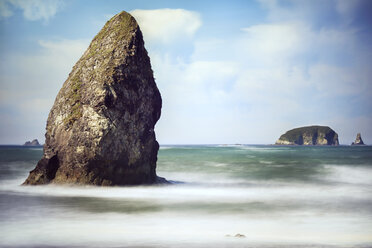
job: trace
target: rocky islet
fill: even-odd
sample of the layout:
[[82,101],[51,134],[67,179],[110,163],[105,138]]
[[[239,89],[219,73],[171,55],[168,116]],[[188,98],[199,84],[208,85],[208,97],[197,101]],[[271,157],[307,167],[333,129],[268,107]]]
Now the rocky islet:
[[334,130],[327,126],[307,126],[293,129],[288,131],[284,134],[280,136],[280,138],[276,141],[275,145],[339,145],[338,134]]
[[38,140],[36,139],[35,139],[31,141],[26,141],[23,146],[41,146]]
[[354,142],[353,141],[351,145],[353,146],[356,146],[365,145],[363,141],[360,133],[358,133]]

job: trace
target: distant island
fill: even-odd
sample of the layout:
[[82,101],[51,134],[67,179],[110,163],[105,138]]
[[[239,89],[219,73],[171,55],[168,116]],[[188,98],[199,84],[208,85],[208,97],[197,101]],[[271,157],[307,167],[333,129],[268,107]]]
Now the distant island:
[[276,141],[275,145],[339,145],[338,134],[334,130],[327,126],[307,126],[293,129],[288,131],[284,134],[280,136],[280,138]]
[[35,139],[31,141],[26,141],[23,146],[41,146],[37,139]]
[[356,140],[354,142],[353,141],[351,145],[354,146],[356,146],[365,145],[361,137],[361,135],[359,132],[356,137]]

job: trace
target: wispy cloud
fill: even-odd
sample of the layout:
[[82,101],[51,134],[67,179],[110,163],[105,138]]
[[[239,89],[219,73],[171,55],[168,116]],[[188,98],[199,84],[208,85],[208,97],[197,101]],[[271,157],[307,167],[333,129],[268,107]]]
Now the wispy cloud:
[[13,12],[11,11],[9,6],[8,5],[7,1],[3,0],[1,0],[0,3],[0,15],[2,18],[6,18],[12,16],[13,14]]
[[[64,40],[50,41],[40,40],[38,49],[31,53],[26,54],[22,53],[11,53],[0,62],[0,119],[7,120],[0,123],[0,134],[3,143],[12,143],[16,140],[21,141],[26,137],[29,139],[37,138],[43,142],[44,129],[48,113],[59,90],[66,79],[73,66],[88,46],[89,40]],[[31,134],[35,135],[32,137],[28,136]]]
[[42,20],[47,21],[51,18],[62,8],[63,4],[62,0],[0,0],[0,15],[3,19],[11,16],[19,9],[23,11],[23,15],[26,20],[34,21],[38,20]]
[[197,12],[190,11],[182,9],[166,9],[144,10],[138,9],[130,12],[136,19],[140,26],[146,40],[150,42],[157,42],[168,43],[192,37],[202,24],[200,16]]

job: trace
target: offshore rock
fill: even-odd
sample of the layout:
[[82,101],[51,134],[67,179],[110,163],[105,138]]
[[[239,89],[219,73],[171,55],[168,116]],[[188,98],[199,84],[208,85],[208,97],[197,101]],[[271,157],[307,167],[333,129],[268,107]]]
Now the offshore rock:
[[145,48],[141,31],[135,19],[129,13],[121,12],[108,21],[102,29],[95,37],[81,58],[75,65],[59,92],[47,120],[44,150],[44,154],[42,158],[23,184],[68,183],[102,185],[125,185],[148,184],[167,181],[156,176],[156,164],[159,145],[155,138],[154,127],[160,117],[162,103],[161,96],[155,83],[149,57]]
[[365,145],[361,137],[361,135],[359,132],[356,137],[355,143],[354,141],[351,145]]
[[41,146],[38,141],[39,140],[35,139],[31,141],[26,141],[23,146]]
[[309,126],[305,127],[302,127],[294,129],[288,131],[284,134],[280,136],[280,138],[276,141],[275,145],[339,145],[338,134],[328,126]]

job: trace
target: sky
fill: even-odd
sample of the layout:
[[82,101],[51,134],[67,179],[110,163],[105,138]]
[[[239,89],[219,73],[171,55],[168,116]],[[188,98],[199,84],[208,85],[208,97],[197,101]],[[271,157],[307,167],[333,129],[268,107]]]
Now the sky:
[[149,1],[28,0],[0,0],[0,144],[23,144],[26,140],[39,139],[43,144],[47,117],[56,96],[74,65],[88,47],[91,40],[112,16],[124,10],[132,14],[140,25],[151,61],[155,79],[163,99],[162,115],[156,126],[156,136],[160,144],[272,144],[286,131],[296,127],[311,125],[328,125],[337,132],[341,144],[350,144],[360,132],[365,143],[372,144],[372,14],[372,0],[313,0],[303,1],[279,0],[177,1],[173,0]]

